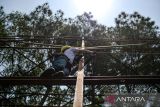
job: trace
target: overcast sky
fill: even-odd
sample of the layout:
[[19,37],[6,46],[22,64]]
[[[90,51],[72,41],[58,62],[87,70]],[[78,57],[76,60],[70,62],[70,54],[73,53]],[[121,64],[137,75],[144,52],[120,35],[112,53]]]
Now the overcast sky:
[[156,22],[156,25],[160,26],[160,0],[0,0],[0,6],[1,4],[4,8],[5,13],[9,13],[13,11],[18,11],[28,13],[30,13],[36,6],[41,5],[46,2],[48,2],[53,12],[55,12],[60,9],[64,11],[65,17],[69,17],[74,18],[75,16],[83,14],[85,12],[92,12],[92,13],[94,17],[98,22],[107,26],[114,26],[114,20],[118,15],[120,12],[124,11],[128,13],[132,13],[135,11],[139,12],[140,14],[144,16],[149,17]]

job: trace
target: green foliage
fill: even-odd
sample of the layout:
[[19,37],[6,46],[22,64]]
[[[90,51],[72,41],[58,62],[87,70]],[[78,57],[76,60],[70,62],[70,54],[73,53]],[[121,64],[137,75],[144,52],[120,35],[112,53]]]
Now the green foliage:
[[[124,43],[135,43],[135,41],[146,39],[159,39],[158,34],[158,26],[156,26],[154,21],[150,21],[152,20],[148,17],[145,17],[141,15],[137,12],[135,12],[132,14],[128,14],[124,12],[120,13],[116,19],[115,17],[116,26],[114,30],[116,33],[115,38],[121,38],[129,42],[117,42],[117,44]],[[144,50],[149,49],[153,50],[153,49],[157,50],[159,47],[156,42],[151,42],[153,43],[148,43],[142,46],[139,46],[139,48],[135,47],[137,46],[126,47],[122,48],[125,50],[125,49],[129,50],[130,47],[130,52],[125,52],[127,53],[118,56],[117,59],[119,59],[119,60],[122,65],[122,63],[126,66],[125,68],[127,71],[124,70],[119,72],[121,72],[121,74],[140,75],[154,75],[159,74],[159,72],[160,68],[154,67],[153,66],[157,65],[157,60],[159,64],[159,55],[150,55],[142,54],[138,51],[140,47],[142,52],[147,52]],[[144,42],[146,42],[145,40]],[[126,69],[127,68],[129,69]],[[146,69],[147,68],[149,69]]]
[[3,8],[4,7],[0,6],[0,37],[2,37],[7,36],[7,32],[5,28],[6,15],[4,11],[3,12]]
[[143,38],[156,38],[157,34],[157,32],[158,26],[156,26],[154,21],[150,20],[152,19],[148,17],[145,17],[141,15],[138,12],[134,12],[133,14],[128,14],[124,12],[121,12],[121,15],[120,13],[116,19],[115,17],[116,28],[119,33],[119,36],[122,36],[126,38],[136,39]]
[[[72,36],[76,38],[83,36],[85,36],[86,40],[86,46],[111,45],[126,44],[133,43],[138,40],[143,39],[159,39],[157,30],[159,29],[151,19],[151,18],[140,15],[137,11],[132,14],[128,14],[124,12],[120,13],[115,19],[116,27],[107,27],[104,25],[98,23],[93,17],[91,13],[85,13],[74,18],[64,18],[64,12],[61,10],[56,11],[55,13],[51,11],[48,2],[41,5],[36,7],[30,14],[26,14],[18,12],[13,12],[9,14],[5,14],[2,7],[0,7],[0,37],[6,36],[11,38],[13,37],[23,41],[7,42],[4,44],[7,46],[15,46],[23,48],[32,47],[30,48],[39,47],[45,47],[43,46],[54,47],[51,45],[60,45],[69,44],[75,46],[80,46],[82,41],[74,40],[54,39],[57,37],[65,37]],[[130,46],[121,48],[114,47],[105,49],[100,52],[99,49],[95,58],[94,59],[94,63],[91,67],[89,63],[86,70],[93,70],[94,75],[105,75],[109,76],[128,75],[160,75],[160,58],[159,54],[154,55],[150,54],[145,54],[146,50],[151,52],[152,54],[152,50],[158,50],[159,52],[160,47],[159,42],[150,42],[138,47],[134,46]],[[51,66],[52,58],[51,58],[44,63],[40,64],[54,53],[60,51],[56,49],[1,49],[0,63],[2,68],[1,72],[1,76],[38,76],[40,72]],[[14,95],[8,94],[3,94],[4,98],[13,99],[14,104],[29,105],[39,105],[39,104],[43,98],[43,95],[46,91],[46,87],[42,86],[35,86],[31,87],[27,86],[15,87],[1,87],[0,90],[8,92],[27,93],[41,93],[42,95],[30,95],[22,96],[15,93]],[[46,105],[51,106],[55,105],[60,106],[60,105],[71,106],[72,101],[74,92],[74,86],[68,86],[68,88],[62,88],[58,86],[54,86],[50,93],[54,93],[56,96],[50,95],[48,96],[45,103]],[[136,93],[138,89],[143,93],[149,93],[148,88],[152,87],[151,91],[152,90],[156,91],[155,87],[151,86],[144,86],[140,87],[135,85],[124,85],[122,86],[116,85],[112,86],[95,86],[95,92],[100,94],[111,93]],[[86,86],[85,93],[90,95],[91,93],[92,87]],[[92,98],[86,96],[85,104],[89,104],[92,102]],[[114,42],[106,40],[116,39],[116,38],[124,40]],[[39,65],[36,67],[34,66]]]

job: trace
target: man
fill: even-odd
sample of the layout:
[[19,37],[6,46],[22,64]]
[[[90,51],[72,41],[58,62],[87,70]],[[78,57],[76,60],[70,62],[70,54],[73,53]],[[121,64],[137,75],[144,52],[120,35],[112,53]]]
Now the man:
[[68,76],[71,71],[71,68],[76,61],[75,60],[75,59],[80,60],[81,57],[77,58],[76,55],[77,53],[82,52],[93,53],[93,51],[86,50],[79,48],[72,47],[68,45],[63,46],[61,49],[61,53],[63,54],[58,55],[53,62],[53,66],[50,68],[49,68],[40,74],[40,77],[57,77]]

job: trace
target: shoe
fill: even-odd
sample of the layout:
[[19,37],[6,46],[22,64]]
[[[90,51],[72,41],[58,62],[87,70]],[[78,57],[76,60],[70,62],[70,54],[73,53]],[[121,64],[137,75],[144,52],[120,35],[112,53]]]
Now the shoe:
[[52,77],[64,77],[64,72],[63,71],[59,71],[53,74],[52,73]]
[[51,75],[55,73],[55,69],[53,68],[49,68],[47,69],[40,74],[40,77],[51,77]]

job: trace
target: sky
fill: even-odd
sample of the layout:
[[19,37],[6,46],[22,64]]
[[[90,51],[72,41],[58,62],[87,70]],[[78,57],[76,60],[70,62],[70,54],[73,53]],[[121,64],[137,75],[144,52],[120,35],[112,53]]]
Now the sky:
[[93,19],[97,20],[98,22],[99,23],[110,27],[115,25],[114,20],[118,15],[119,14],[123,11],[127,13],[131,14],[136,11],[140,13],[142,15],[146,17],[150,17],[160,28],[160,0],[0,0],[0,6],[3,6],[6,13],[9,13],[13,11],[19,11],[24,13],[24,12],[28,14],[35,9],[36,6],[41,5],[46,2],[50,4],[49,5],[53,13],[60,9],[64,12],[65,17],[67,18],[71,17],[72,18],[76,17],[77,15],[81,15],[85,12],[91,12],[93,16]]

